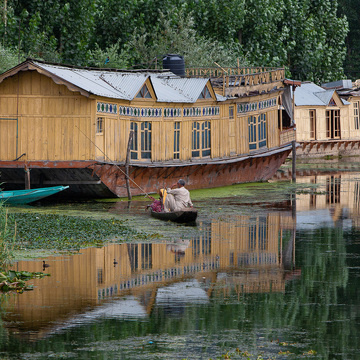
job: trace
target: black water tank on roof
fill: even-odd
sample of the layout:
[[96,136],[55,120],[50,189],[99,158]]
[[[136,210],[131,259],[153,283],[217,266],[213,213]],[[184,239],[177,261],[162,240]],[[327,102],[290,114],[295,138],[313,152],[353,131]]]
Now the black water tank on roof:
[[163,57],[163,69],[167,69],[179,76],[185,76],[185,64],[184,59],[182,56],[174,54],[168,54]]

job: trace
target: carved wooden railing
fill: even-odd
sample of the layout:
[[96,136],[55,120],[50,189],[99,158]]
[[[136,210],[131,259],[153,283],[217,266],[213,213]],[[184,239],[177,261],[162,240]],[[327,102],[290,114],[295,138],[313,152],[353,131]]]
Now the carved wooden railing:
[[296,140],[296,132],[294,128],[290,128],[288,129],[284,129],[284,130],[280,132],[280,145],[283,145],[288,144],[295,140]]
[[269,85],[274,83],[283,81],[285,78],[285,68],[254,67],[249,67],[245,68],[190,68],[186,69],[186,77],[209,77],[214,87],[221,88],[223,95],[239,95],[242,93],[248,93],[255,90],[261,91],[262,90],[268,91],[270,89]]
[[240,83],[245,83],[245,85],[249,85],[279,81],[283,80],[285,77],[285,68],[256,67],[248,68],[186,68],[186,77],[208,77],[213,80],[217,79],[226,79],[227,84],[230,84],[230,79],[236,79],[235,85],[232,80],[231,82],[233,87]]

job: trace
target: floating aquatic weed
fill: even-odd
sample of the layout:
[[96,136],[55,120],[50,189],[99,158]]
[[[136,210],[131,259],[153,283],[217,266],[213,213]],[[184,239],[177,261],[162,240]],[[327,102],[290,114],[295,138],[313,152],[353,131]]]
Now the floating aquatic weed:
[[107,242],[127,241],[131,239],[145,239],[147,235],[137,231],[128,226],[124,225],[124,221],[114,218],[96,219],[88,217],[79,217],[55,214],[25,213],[13,213],[10,219],[17,224],[17,243],[14,250],[29,249],[42,249],[71,250],[92,246],[102,246]]
[[41,272],[37,272],[19,271],[10,270],[6,272],[0,272],[0,292],[6,292],[15,291],[19,293],[26,291],[32,290],[34,286],[30,285],[26,285],[26,281],[36,278],[42,278],[46,276],[50,276],[50,274],[45,274]]

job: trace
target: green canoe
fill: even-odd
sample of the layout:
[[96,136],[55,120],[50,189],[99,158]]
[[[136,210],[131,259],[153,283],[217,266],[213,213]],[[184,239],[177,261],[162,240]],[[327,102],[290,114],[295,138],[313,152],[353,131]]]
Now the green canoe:
[[8,204],[21,205],[30,203],[49,196],[69,188],[69,186],[58,186],[54,187],[50,187],[22,190],[4,191],[0,191],[0,202],[4,201],[4,203]]

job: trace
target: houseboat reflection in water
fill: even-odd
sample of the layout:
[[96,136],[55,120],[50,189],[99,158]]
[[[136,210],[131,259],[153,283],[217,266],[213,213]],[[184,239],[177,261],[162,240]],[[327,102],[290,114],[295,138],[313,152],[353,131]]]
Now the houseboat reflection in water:
[[[201,232],[196,237],[189,239],[180,239],[172,243],[153,243],[115,244],[101,248],[91,248],[83,250],[78,255],[47,258],[50,267],[44,270],[52,275],[40,280],[34,280],[34,290],[9,299],[5,320],[9,329],[22,336],[26,335],[32,338],[40,338],[67,328],[94,321],[98,318],[136,319],[149,317],[154,307],[161,306],[175,312],[188,305],[205,304],[211,301],[221,301],[234,294],[261,292],[285,292],[285,282],[289,275],[288,270],[294,270],[294,235],[295,221],[290,212],[272,212],[255,217],[239,215],[225,221],[215,220],[208,224],[200,223]],[[22,261],[14,264],[15,270],[42,271],[42,261]]]
[[311,175],[300,178],[297,182],[309,183],[314,184],[314,188],[308,193],[298,194],[296,204],[297,208],[296,221],[296,226],[298,230],[311,230],[322,227],[340,227],[344,229],[348,229],[359,226],[360,202],[360,179],[358,173],[346,172],[334,172],[330,174]]

